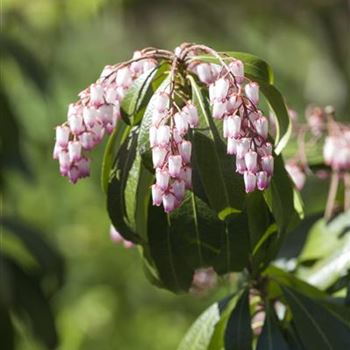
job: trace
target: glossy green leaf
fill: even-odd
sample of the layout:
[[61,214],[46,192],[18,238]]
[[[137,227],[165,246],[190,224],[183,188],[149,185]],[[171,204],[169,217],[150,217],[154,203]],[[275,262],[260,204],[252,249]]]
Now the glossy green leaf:
[[210,342],[211,337],[215,327],[220,318],[220,314],[219,310],[218,303],[215,303],[202,313],[196,321],[192,325],[179,345],[178,350],[206,350]]
[[223,309],[220,316],[220,320],[216,323],[210,342],[208,346],[208,350],[220,350],[224,349],[224,340],[225,332],[228,320],[240,297],[242,293],[240,292],[236,294],[227,298],[225,307]]
[[259,337],[257,345],[257,350],[290,350],[286,340],[283,335],[281,331],[280,326],[277,319],[272,307],[270,305],[266,305],[265,310],[265,320],[261,335]]
[[242,295],[238,301],[228,320],[225,331],[224,339],[225,345],[225,350],[248,350],[252,349],[252,340],[251,319],[249,305],[249,290],[246,290]]
[[101,170],[101,186],[104,192],[107,193],[108,187],[109,178],[112,166],[115,158],[121,146],[128,134],[131,128],[122,120],[118,120],[116,127],[111,135],[108,140],[107,144],[105,148],[104,153]]
[[204,189],[211,207],[218,213],[219,218],[223,220],[230,215],[241,211],[243,207],[244,197],[244,193],[242,177],[237,175],[234,171],[233,166],[233,159],[227,154],[225,146],[221,140],[214,123],[209,113],[209,107],[199,87],[193,77],[189,75],[188,78],[192,87],[192,100],[198,111],[200,119],[200,124],[205,125],[208,129],[207,136],[203,133],[195,131],[192,138],[193,146],[193,161],[198,170]]
[[122,144],[119,150],[112,169],[109,181],[107,195],[107,208],[109,216],[113,225],[120,234],[127,240],[137,243],[141,242],[141,237],[136,232],[133,217],[128,216],[126,199],[125,196],[125,191],[130,173],[136,157],[136,152],[138,136],[136,128],[134,129]]
[[302,342],[307,350],[311,350],[315,349],[322,350],[337,350],[350,348],[350,326],[336,317],[324,307],[321,303],[302,294],[293,289],[283,287],[283,293],[291,309],[296,329]]

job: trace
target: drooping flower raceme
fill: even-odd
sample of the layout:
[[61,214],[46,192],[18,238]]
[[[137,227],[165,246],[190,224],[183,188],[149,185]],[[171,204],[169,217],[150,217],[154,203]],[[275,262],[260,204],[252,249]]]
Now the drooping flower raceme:
[[211,64],[199,64],[194,70],[202,82],[208,84],[210,102],[212,109],[212,117],[223,121],[223,135],[227,140],[227,153],[236,156],[236,171],[244,176],[245,188],[246,192],[251,192],[256,189],[263,190],[269,186],[270,180],[273,173],[274,161],[272,154],[272,146],[268,141],[268,120],[258,108],[259,98],[259,85],[244,78],[244,64],[239,60],[232,60],[231,62],[222,66]]
[[117,121],[120,117],[120,105],[123,98],[134,80],[145,72],[155,67],[156,61],[148,58],[142,59],[140,52],[135,52],[133,57],[134,61],[128,65],[106,66],[103,70],[99,79],[79,94],[80,99],[69,106],[67,121],[63,124],[56,127],[56,141],[53,154],[53,158],[59,160],[60,171],[61,175],[68,177],[73,184],[80,178],[88,176],[90,172],[90,161],[86,154],[102,141],[105,134],[109,134],[114,130]]
[[[180,205],[185,195],[185,191],[192,187],[192,168],[191,161],[192,147],[190,130],[197,127],[199,123],[199,114],[187,78],[188,74],[197,75],[203,88],[208,90],[212,118],[223,122],[223,136],[227,141],[227,153],[235,157],[234,170],[243,176],[246,192],[267,189],[273,173],[274,163],[272,152],[272,145],[268,142],[269,122],[259,108],[259,85],[245,77],[243,61],[232,58],[222,60],[219,54],[204,45],[183,44],[173,52],[151,48],[135,52],[131,60],[117,65],[105,67],[99,79],[79,94],[79,100],[69,106],[67,121],[56,128],[56,142],[53,155],[59,162],[61,174],[74,183],[79,179],[88,176],[90,171],[90,161],[86,154],[100,143],[104,135],[112,133],[121,117],[121,104],[125,102],[124,97],[137,78],[142,74],[158,66],[168,67],[169,71],[160,73],[157,79],[166,75],[170,78],[167,88],[160,88],[158,83],[152,80],[151,88],[155,91],[152,97],[142,87],[137,96],[148,96],[147,104],[152,104],[152,118],[149,129],[149,144],[151,148],[155,182],[151,188],[153,204],[157,206],[163,206],[165,212],[170,212]],[[208,63],[193,57],[203,53],[210,54],[217,58],[217,63]]]
[[153,166],[155,170],[156,183],[152,187],[152,192],[153,204],[159,206],[162,204],[165,212],[170,212],[180,205],[184,197],[186,189],[190,189],[192,185],[192,169],[190,163],[191,159],[192,145],[190,141],[186,139],[189,128],[193,128],[197,126],[198,122],[198,113],[196,108],[189,100],[183,108],[174,113],[173,102],[171,97],[167,91],[162,91],[154,96],[154,110],[152,118],[152,124],[149,134],[149,139],[152,150],[152,154]]

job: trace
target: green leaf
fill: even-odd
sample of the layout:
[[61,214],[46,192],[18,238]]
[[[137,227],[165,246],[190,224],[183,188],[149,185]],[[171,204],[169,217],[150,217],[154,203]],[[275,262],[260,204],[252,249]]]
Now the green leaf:
[[287,287],[283,287],[283,292],[289,306],[290,306],[297,331],[306,349],[331,350],[350,349],[350,327],[336,317],[324,307],[321,303]]
[[282,334],[278,321],[271,306],[272,305],[266,305],[265,311],[266,313],[265,320],[261,335],[258,340],[257,346],[257,350],[289,350],[289,347],[285,339]]
[[139,244],[142,240],[140,236],[136,233],[133,218],[128,216],[126,204],[125,191],[128,179],[136,157],[136,152],[138,136],[137,129],[133,129],[121,146],[119,150],[109,179],[107,195],[107,210],[112,223],[115,228],[125,239]]
[[249,289],[247,289],[242,295],[238,301],[236,306],[232,312],[228,320],[226,327],[224,339],[225,339],[225,350],[248,350],[252,349],[252,340],[251,319],[249,305]]
[[192,325],[179,345],[178,350],[207,350],[214,328],[216,324],[220,318],[220,314],[218,304],[219,303],[215,303],[202,313],[196,321]]
[[220,350],[224,349],[224,339],[226,327],[229,318],[238,301],[242,291],[232,296],[229,296],[225,304],[226,304],[221,313],[220,320],[216,324],[207,350]]
[[161,79],[165,69],[168,65],[165,64],[158,66],[151,70],[144,73],[135,80],[125,95],[121,104],[121,111],[123,118],[127,120],[131,125],[135,125],[139,123],[142,117],[142,112],[146,106],[153,93],[152,85],[153,79]]
[[350,213],[344,213],[339,215],[329,223],[323,218],[317,221],[312,227],[308,234],[306,242],[301,253],[299,257],[299,261],[312,260],[320,259],[329,255],[330,254],[341,245],[343,245],[340,235],[344,235],[345,231],[350,231]]
[[276,130],[275,143],[275,148],[274,150],[276,154],[280,154],[287,144],[291,135],[292,128],[286,105],[282,96],[278,89],[273,85],[269,84],[265,84],[260,82],[260,89],[267,100],[270,107],[274,113],[273,114],[275,121]]
[[208,129],[207,136],[195,130],[192,137],[193,145],[193,158],[195,166],[197,169],[207,197],[211,207],[217,212],[220,219],[225,220],[229,215],[242,211],[244,200],[243,178],[234,172],[233,165],[233,159],[227,154],[225,146],[221,140],[214,123],[210,116],[207,102],[206,102],[198,85],[192,76],[187,75],[192,87],[192,100],[198,111],[200,119],[200,124],[205,125]]
[[131,129],[123,120],[118,120],[116,127],[111,135],[108,140],[107,144],[105,148],[104,153],[101,170],[101,186],[104,192],[107,193],[110,173],[115,158],[121,146]]

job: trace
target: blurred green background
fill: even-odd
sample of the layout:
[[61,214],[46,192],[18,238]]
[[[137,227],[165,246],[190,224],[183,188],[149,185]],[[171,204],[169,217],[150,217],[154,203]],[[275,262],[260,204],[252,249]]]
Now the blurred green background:
[[[92,177],[73,186],[59,176],[57,163],[52,160],[55,126],[65,120],[68,104],[76,99],[76,94],[97,78],[105,65],[128,59],[134,50],[148,46],[155,46],[170,49],[185,41],[204,43],[218,50],[246,51],[262,57],[271,64],[275,72],[277,85],[286,97],[288,104],[299,112],[302,119],[305,105],[311,102],[323,105],[334,104],[339,118],[349,120],[350,60],[349,2],[345,0],[267,0],[263,1],[145,0],[1,0],[1,78],[0,85],[1,119],[0,129],[1,215],[34,230],[39,230],[47,242],[62,255],[65,271],[60,264],[60,272],[64,277],[63,285],[50,300],[55,317],[59,340],[59,349],[120,349],[141,350],[174,349],[193,320],[215,297],[176,296],[151,286],[144,276],[137,251],[125,249],[112,243],[109,238],[109,223],[105,208],[105,198],[100,188],[99,173],[103,150],[103,144],[94,153]],[[16,331],[16,349],[29,350],[43,348],[26,326],[28,322],[27,316],[19,317],[10,311]],[[31,270],[23,253],[23,241],[14,235],[9,239],[11,229],[2,224],[1,236],[7,243],[1,245],[1,251],[21,261],[26,270]],[[7,280],[1,277],[2,289]]]

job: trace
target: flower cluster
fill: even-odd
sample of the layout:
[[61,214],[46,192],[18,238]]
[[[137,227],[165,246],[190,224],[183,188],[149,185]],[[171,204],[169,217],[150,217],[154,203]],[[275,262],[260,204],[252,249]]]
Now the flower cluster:
[[249,81],[244,75],[244,64],[239,60],[232,60],[231,62],[222,66],[211,64],[198,64],[196,71],[201,81],[209,85],[209,96],[212,109],[212,117],[223,121],[223,135],[227,140],[227,153],[236,156],[236,171],[244,176],[245,188],[247,193],[254,191],[257,187],[260,191],[266,189],[269,185],[273,170],[274,160],[272,154],[272,145],[267,141],[268,137],[268,120],[257,107],[259,100],[259,84]]
[[192,145],[190,141],[185,139],[189,129],[197,126],[198,122],[198,114],[196,108],[189,100],[183,108],[174,113],[173,103],[175,105],[168,91],[164,90],[153,96],[154,109],[152,117],[152,125],[149,131],[149,139],[152,150],[152,154],[153,166],[155,170],[156,182],[152,187],[152,191],[153,205],[160,206],[162,203],[165,212],[170,212],[180,205],[185,195],[185,190],[191,188],[192,184],[192,169],[190,163],[191,157]]
[[123,98],[134,80],[143,73],[155,67],[156,61],[148,58],[142,59],[141,53],[137,51],[134,54],[132,62],[128,65],[110,66],[106,66],[101,74],[100,78],[79,94],[80,99],[75,103],[70,105],[68,111],[68,117],[65,123],[56,127],[56,141],[53,153],[53,158],[59,160],[60,172],[62,176],[67,176],[73,184],[80,178],[88,176],[90,171],[90,162],[88,158],[84,153],[93,149],[96,145],[100,143],[105,134],[109,134],[114,130],[117,121],[120,117],[120,105]]
[[331,167],[335,171],[350,171],[350,128],[345,130],[338,130],[336,134],[332,135],[326,137],[323,152],[325,163]]
[[190,293],[201,296],[206,294],[209,290],[213,289],[217,285],[218,279],[217,273],[215,271],[212,267],[207,267],[209,268],[202,268],[196,269],[193,275],[192,283],[190,289]]

